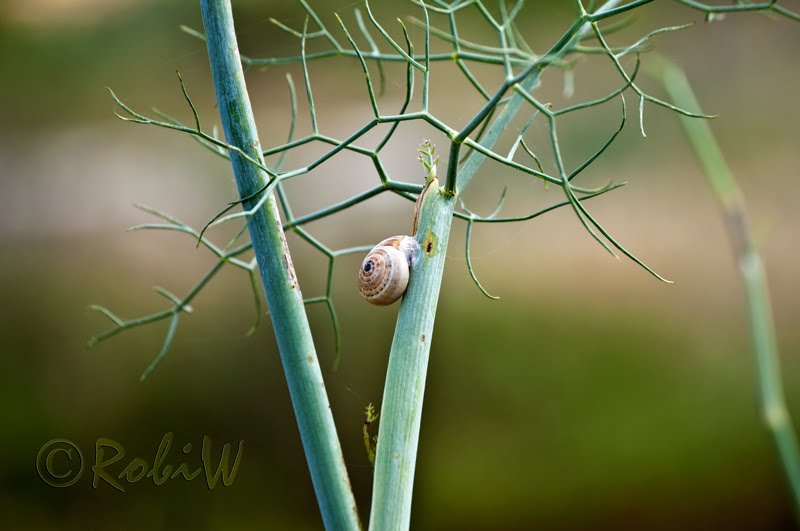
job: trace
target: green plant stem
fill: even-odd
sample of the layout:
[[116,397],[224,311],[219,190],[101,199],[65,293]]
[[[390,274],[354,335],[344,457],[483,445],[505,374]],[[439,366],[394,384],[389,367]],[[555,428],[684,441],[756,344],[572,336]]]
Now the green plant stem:
[[[270,196],[264,207],[251,217],[249,229],[296,417],[323,520],[327,529],[356,530],[360,528],[356,507],[334,423],[302,298],[281,224],[274,196]],[[244,79],[229,0],[200,0],[209,56],[221,119],[227,142],[263,165],[260,144]],[[240,197],[247,197],[267,185],[268,177],[264,171],[235,151],[231,151],[230,157]],[[243,206],[249,209],[259,199],[253,198]]]
[[[422,249],[422,258],[413,270],[407,291],[402,300],[390,353],[381,411],[374,473],[373,492],[369,529],[377,531],[409,529],[415,469],[426,377],[435,316],[445,263],[445,258],[457,195],[439,187],[436,192],[427,194],[421,206],[418,231],[416,237]],[[523,103],[523,98],[515,92],[480,142],[484,147],[491,148],[511,121]],[[483,154],[473,151],[455,177],[456,167],[448,167],[448,181],[457,183],[454,192],[461,193],[474,176],[485,158]],[[572,44],[591,29],[588,23],[572,25],[548,54],[555,58],[563,56]],[[520,83],[525,90],[531,90],[541,73],[541,68]],[[617,6],[621,0],[608,0],[595,14],[606,12]],[[451,165],[459,159],[451,153],[460,146],[452,144],[450,157]],[[433,244],[429,253],[427,247],[429,242]]]
[[437,303],[443,275],[447,246],[456,199],[438,187],[426,194],[420,211],[417,238],[423,255],[412,271],[412,279],[404,296],[398,317],[391,349],[381,412],[375,466],[370,530],[409,529],[411,501],[427,368]]
[[[767,280],[762,260],[749,227],[743,197],[706,120],[679,116],[690,143],[721,205],[735,255],[739,266],[744,288],[753,348],[758,375],[758,385],[764,421],[774,440],[790,487],[796,514],[800,519],[800,454],[794,428],[786,404],[781,378],[780,362]],[[663,58],[649,63],[654,67],[672,100],[678,106],[699,110],[700,106],[682,70]]]

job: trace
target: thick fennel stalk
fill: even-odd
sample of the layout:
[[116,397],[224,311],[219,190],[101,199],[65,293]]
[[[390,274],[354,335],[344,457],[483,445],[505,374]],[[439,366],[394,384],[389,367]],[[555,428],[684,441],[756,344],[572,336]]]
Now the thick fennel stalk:
[[[296,417],[319,505],[326,528],[340,530],[354,530],[360,528],[355,502],[350,485],[298,283],[280,220],[275,200],[273,195],[249,221],[249,230],[263,285]],[[200,0],[209,56],[223,129],[228,143],[239,148],[250,157],[263,163],[261,149],[244,78],[229,0]],[[266,186],[269,176],[231,149],[230,157],[240,197],[247,197]],[[257,198],[246,202],[245,208],[250,208]]]

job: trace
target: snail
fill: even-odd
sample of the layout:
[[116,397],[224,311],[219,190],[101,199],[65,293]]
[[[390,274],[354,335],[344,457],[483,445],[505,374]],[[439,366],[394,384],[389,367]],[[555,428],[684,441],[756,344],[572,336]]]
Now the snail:
[[[391,305],[399,299],[405,292],[408,284],[410,272],[418,263],[422,254],[419,244],[414,236],[398,235],[386,239],[377,244],[368,254],[362,262],[358,275],[358,286],[361,294],[367,302],[381,306]],[[412,228],[413,234],[417,233],[418,221],[423,199],[430,189],[438,189],[438,181],[434,171],[416,201]]]
[[388,238],[377,244],[368,254],[363,261],[359,270],[358,277],[359,291],[366,301],[376,305],[384,306],[392,304],[402,296],[406,289],[409,280],[410,268],[414,268],[420,257],[420,247],[415,238],[411,236],[400,235]]

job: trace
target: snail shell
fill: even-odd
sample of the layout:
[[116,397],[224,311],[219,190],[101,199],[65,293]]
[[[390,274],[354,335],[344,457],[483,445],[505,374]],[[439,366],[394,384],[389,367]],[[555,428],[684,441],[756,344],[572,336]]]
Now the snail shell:
[[392,304],[402,296],[406,289],[408,282],[410,270],[417,263],[420,253],[420,248],[415,238],[401,235],[385,239],[376,245],[363,260],[358,275],[358,284],[361,295],[372,304],[384,306]]

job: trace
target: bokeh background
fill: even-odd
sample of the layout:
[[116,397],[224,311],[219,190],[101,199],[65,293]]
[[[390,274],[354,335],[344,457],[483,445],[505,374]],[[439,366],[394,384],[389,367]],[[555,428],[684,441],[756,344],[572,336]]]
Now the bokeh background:
[[[183,318],[168,358],[144,384],[138,377],[159,350],[167,322],[124,333],[88,351],[85,342],[109,324],[86,307],[97,302],[127,318],[165,307],[152,284],[183,295],[214,262],[184,234],[124,231],[153,218],[131,207],[135,201],[165,210],[198,227],[235,195],[227,164],[178,133],[119,122],[106,85],[141,112],[154,107],[189,121],[174,73],[180,70],[207,126],[218,122],[204,44],[178,30],[179,24],[202,28],[197,2],[6,0],[0,6],[0,310],[1,379],[0,512],[5,528],[59,529],[319,529],[321,524],[269,321],[247,338],[254,311],[247,278],[240,270],[224,270],[193,304],[195,312]],[[415,488],[414,529],[788,529],[794,520],[778,459],[760,418],[741,289],[717,205],[672,112],[646,106],[647,139],[636,132],[635,119],[610,151],[581,177],[583,185],[628,181],[631,185],[589,203],[590,209],[620,241],[676,284],[662,284],[627,260],[615,260],[592,241],[569,211],[558,211],[525,224],[476,226],[472,247],[475,270],[499,302],[484,298],[466,274],[463,224],[455,223],[431,354]],[[640,10],[631,27],[612,39],[620,45],[662,25],[696,21],[695,27],[656,39],[657,50],[683,64],[706,111],[720,115],[712,126],[746,196],[770,277],[789,408],[800,411],[798,241],[797,170],[800,165],[800,110],[797,100],[800,24],[756,14],[738,15],[707,25],[700,14],[668,1]],[[341,368],[333,373],[333,335],[324,307],[308,308],[335,416],[362,516],[369,511],[371,473],[361,439],[364,406],[380,402],[396,308],[376,309],[361,302],[353,283],[359,256],[337,262],[334,296],[344,334]],[[167,462],[197,464],[204,434],[218,445],[245,441],[242,463],[233,486],[208,489],[203,480],[129,483],[124,495],[103,483],[93,489],[90,469],[72,488],[51,488],[36,475],[36,455],[43,443],[58,437],[76,442],[90,467],[97,438],[108,437],[124,445],[127,462],[137,456],[152,462],[160,440],[170,431],[176,439]],[[335,59],[310,65],[321,131],[344,138],[371,116],[363,80],[355,60]],[[308,229],[333,248],[366,244],[409,230],[413,204],[388,194]],[[294,3],[239,1],[234,5],[243,53],[253,56],[294,56],[300,44],[269,23],[270,16],[299,29],[304,15]],[[368,160],[345,154],[287,187],[297,213],[308,212],[377,183]],[[510,187],[505,213],[520,214],[562,199],[561,192],[486,163],[465,199],[477,212],[489,213],[504,186]],[[301,70],[297,65],[251,70],[247,75],[264,146],[284,141],[289,117],[287,71],[301,87]],[[617,103],[563,121],[563,150],[572,165],[598,147],[618,124]],[[451,65],[437,64],[432,80],[432,111],[455,127],[465,123],[480,103]],[[575,15],[569,2],[534,2],[522,12],[520,24],[535,50],[544,51]],[[406,124],[387,148],[384,161],[395,179],[421,183],[415,148],[426,137],[443,147],[442,137],[418,124]],[[606,58],[585,58],[575,68],[575,101],[602,95],[618,83]],[[292,234],[289,241],[305,296],[322,294],[326,261]],[[353,2],[316,0],[312,4],[333,29],[337,10],[354,29]],[[397,36],[394,17],[420,13],[411,4],[376,2],[376,13]],[[383,108],[396,108],[404,86],[401,68],[389,68]],[[563,76],[555,72],[545,75],[541,100],[562,102]],[[492,43],[479,19],[464,18],[461,35]],[[537,124],[529,137],[547,162],[546,125]],[[320,148],[291,153],[289,167],[305,164]],[[301,89],[300,135],[310,130]],[[498,78],[490,69],[476,69],[487,85]],[[660,96],[657,82],[644,76],[641,85]],[[224,244],[224,228],[210,235]]]

